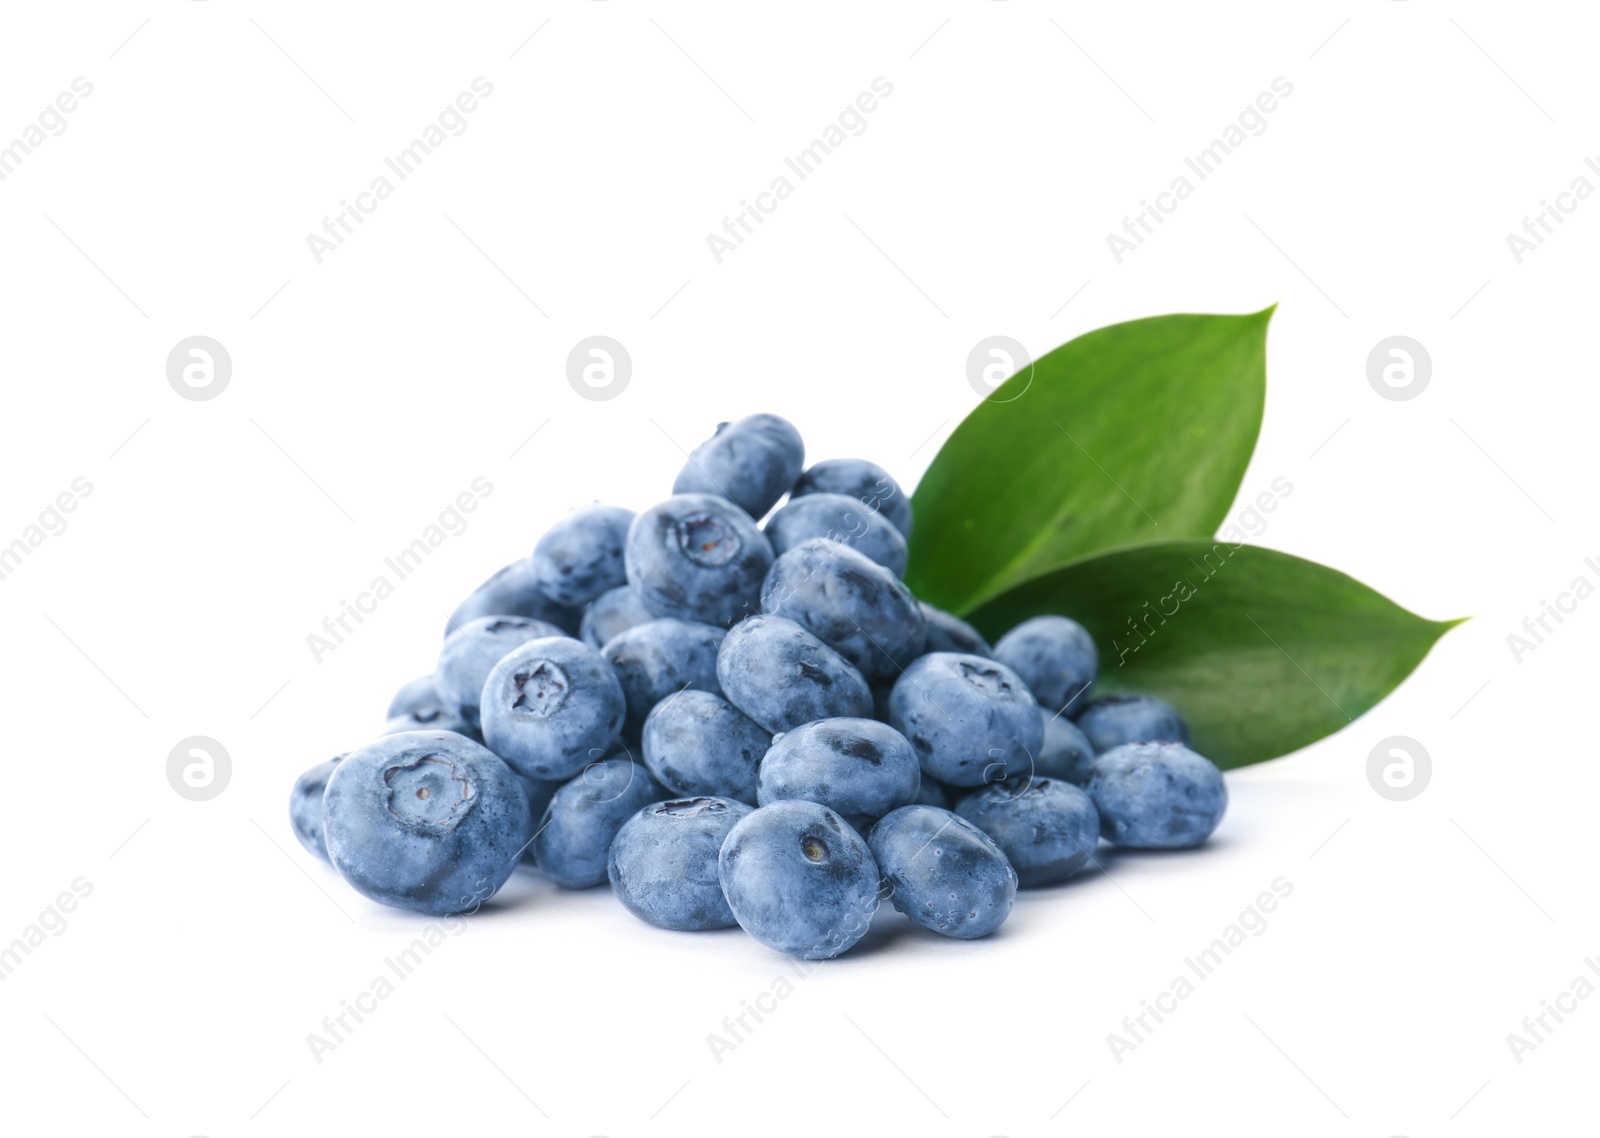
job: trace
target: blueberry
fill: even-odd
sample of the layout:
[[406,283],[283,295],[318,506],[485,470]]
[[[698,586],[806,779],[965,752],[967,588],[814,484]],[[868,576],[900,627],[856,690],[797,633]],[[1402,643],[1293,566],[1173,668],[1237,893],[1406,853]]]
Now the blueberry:
[[[546,780],[529,778],[517,773],[517,778],[521,782],[528,800],[530,816],[530,834],[536,829],[550,800],[563,783],[558,780]],[[521,856],[522,863],[530,865],[536,864],[531,841]]]
[[502,568],[470,594],[456,609],[447,622],[446,635],[476,618],[488,616],[517,616],[546,621],[555,625],[568,635],[576,635],[582,615],[580,610],[554,601],[538,588],[530,558],[523,558]]
[[1019,878],[1003,851],[989,835],[959,815],[932,805],[908,805],[885,816],[873,827],[868,842],[896,909],[924,927],[946,936],[972,940],[993,933],[1011,912]]
[[535,583],[545,595],[562,604],[575,606],[587,604],[606,591],[625,584],[624,545],[635,512],[623,508],[595,504],[574,511],[555,523],[537,542],[531,560]]
[[482,744],[483,740],[482,734],[477,725],[469,721],[456,711],[437,706],[427,706],[388,720],[380,733],[380,737],[418,731],[450,731]]
[[1043,723],[1035,700],[1022,680],[1006,666],[982,657],[955,653],[930,653],[915,660],[895,684],[890,701],[891,724],[912,742],[925,773],[954,786],[974,787],[1020,773],[1027,774],[1042,746]]
[[336,766],[346,756],[340,755],[314,766],[299,776],[292,789],[290,803],[291,826],[297,838],[305,849],[324,860],[328,860],[323,824],[324,820],[323,795],[328,780]]
[[878,903],[879,871],[866,842],[837,813],[817,803],[791,799],[757,809],[736,824],[725,839],[719,857],[719,878],[728,904],[739,925],[765,946],[805,959],[830,959],[849,949],[865,934]]
[[1078,623],[1062,616],[1038,616],[1019,624],[997,642],[993,650],[993,658],[1015,671],[1030,688],[1041,707],[1053,713],[1059,711],[1072,716],[1087,703],[1098,672],[1098,654],[1090,634]]
[[386,714],[386,719],[394,719],[420,709],[432,707],[436,708],[444,705],[435,685],[434,676],[428,675],[409,681],[398,690],[391,701]]
[[1093,857],[1100,831],[1100,821],[1092,798],[1078,787],[1059,779],[1021,776],[982,789],[962,798],[954,810],[994,839],[1015,869],[1020,885],[1028,888],[1058,883],[1074,874]]
[[487,745],[523,776],[544,779],[568,779],[605,754],[618,736],[624,721],[625,705],[623,691],[610,664],[597,652],[575,639],[551,637],[528,641],[501,659],[490,672],[482,692],[481,720]]
[[434,915],[474,910],[497,891],[513,871],[531,831],[526,793],[512,771],[486,748],[451,732],[423,731],[384,737],[346,755],[329,778],[324,797],[326,847],[332,864],[356,890],[381,903]]
[[738,821],[754,811],[752,806],[725,798],[705,796],[654,803],[643,808],[625,822],[611,843],[606,871],[615,895],[628,910],[650,924],[672,930],[695,931],[731,927],[737,923],[724,898],[718,876],[718,855],[727,834]]
[[645,606],[631,587],[625,585],[604,592],[587,606],[580,624],[580,638],[592,648],[599,650],[612,638],[629,628],[656,618]]
[[692,689],[659,702],[646,719],[642,733],[642,753],[645,764],[666,789],[677,795],[723,797],[754,805],[757,799],[757,768],[772,742],[772,734],[717,694]]
[[866,718],[831,718],[804,724],[777,737],[759,767],[758,805],[790,799],[804,799],[826,805],[845,817],[877,818],[915,800],[921,780],[918,758],[908,741],[890,726]]
[[604,883],[607,878],[607,858],[612,841],[627,819],[647,805],[669,796],[644,767],[625,758],[608,758],[591,764],[555,792],[540,820],[532,846],[538,867],[565,889],[583,889]]
[[713,436],[695,448],[673,485],[674,494],[715,494],[733,501],[752,518],[760,518],[795,484],[804,464],[804,444],[797,430],[787,421],[773,414],[758,414],[733,422],[719,424]]
[[1189,848],[1203,843],[1216,828],[1225,813],[1228,795],[1222,773],[1216,766],[1181,743],[1125,743],[1106,752],[1095,761],[1088,789],[1100,811],[1101,833],[1107,840],[1122,847],[1146,849]]
[[903,535],[877,512],[866,509],[855,499],[841,495],[820,493],[792,499],[768,518],[764,531],[777,554],[781,555],[804,542],[822,538],[846,544],[899,577],[904,575],[907,562],[907,547]]
[[474,619],[460,626],[445,639],[437,664],[435,682],[444,707],[458,711],[463,719],[472,722],[478,718],[478,706],[484,683],[495,663],[515,648],[532,639],[564,636],[563,632],[553,624],[531,618],[493,616]]
[[681,494],[640,513],[630,528],[626,548],[627,577],[645,608],[656,616],[692,620],[725,627],[758,610],[761,585],[774,557],[770,542],[743,510],[725,499],[707,494]]
[[926,624],[925,652],[954,652],[987,657],[992,656],[992,648],[984,638],[969,624],[950,614],[923,602],[919,602]]
[[627,708],[626,733],[637,736],[651,710],[661,701],[685,689],[716,693],[720,691],[716,668],[718,651],[726,631],[706,624],[659,618],[623,631],[607,643],[601,653],[613,667],[624,692]]
[[1091,767],[1095,759],[1095,752],[1087,737],[1075,724],[1061,715],[1054,715],[1041,708],[1044,719],[1044,736],[1042,746],[1033,763],[1033,773],[1038,776],[1057,778],[1082,786],[1088,782]]
[[738,624],[726,635],[718,655],[718,679],[727,700],[757,723],[774,733],[788,730],[816,719],[839,717],[868,717],[872,709],[871,693],[864,678],[844,658],[795,622],[774,616],[754,616]]
[[924,775],[921,779],[917,796],[913,804],[937,807],[943,809],[949,809],[951,804],[948,796],[940,783],[931,777]]
[[912,527],[912,506],[909,498],[890,475],[880,465],[861,459],[828,459],[816,463],[802,473],[791,491],[791,499],[818,493],[845,494],[880,514],[904,536],[909,538]]
[[795,621],[836,651],[871,680],[897,677],[905,666],[922,653],[926,626],[916,599],[897,576],[850,547],[824,539],[812,539],[777,557],[761,589],[763,611]]
[[1076,718],[1077,725],[1087,736],[1097,755],[1129,742],[1173,742],[1186,744],[1190,741],[1187,725],[1177,711],[1164,701],[1149,695],[1111,695],[1092,700]]

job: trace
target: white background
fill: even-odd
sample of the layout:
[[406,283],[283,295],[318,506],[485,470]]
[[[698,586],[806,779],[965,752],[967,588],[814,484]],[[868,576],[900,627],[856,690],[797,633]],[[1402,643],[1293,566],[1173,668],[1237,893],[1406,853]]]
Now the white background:
[[[16,536],[79,475],[94,490],[1,587],[9,716],[0,942],[16,936],[80,875],[94,891],[0,988],[0,1094],[10,1131],[181,1135],[484,1132],[554,1134],[1100,1133],[1501,1134],[1586,1117],[1600,1001],[1588,1001],[1518,1065],[1505,1039],[1600,954],[1594,886],[1594,657],[1600,602],[1584,604],[1519,664],[1505,638],[1582,573],[1593,581],[1594,264],[1600,203],[1588,201],[1519,266],[1504,239],[1599,154],[1593,12],[1571,5],[1399,2],[1071,5],[1063,3],[279,5],[156,1],[8,8],[0,34],[0,141],[19,133],[79,75],[94,91],[0,186],[5,395],[0,544]],[[963,368],[974,343],[1004,333],[1040,353],[1094,326],[1169,311],[1253,312],[1274,301],[1265,423],[1240,503],[1283,475],[1295,486],[1258,541],[1342,568],[1429,618],[1471,615],[1379,709],[1311,749],[1229,777],[1233,807],[1212,845],[1188,857],[1125,856],[1065,887],[1024,896],[1001,935],[980,944],[939,942],[888,912],[859,951],[816,970],[720,1065],[705,1040],[787,967],[740,932],[670,935],[634,921],[602,890],[570,895],[525,872],[318,1065],[305,1037],[376,977],[423,923],[364,901],[294,844],[284,809],[296,773],[371,736],[394,687],[431,668],[446,613],[567,508],[597,498],[639,509],[664,495],[687,449],[721,419],[769,409],[799,424],[813,458],[862,454],[911,485],[976,398]],[[1295,887],[1268,924],[1119,1065],[1105,1039],[1278,876]],[[1117,264],[1105,239],[1280,75],[1294,94],[1141,248]],[[880,75],[894,86],[867,123],[719,266],[705,239]],[[305,639],[481,474],[495,490],[455,535],[320,664]],[[494,94],[321,265],[305,241],[479,75]],[[635,373],[618,399],[589,402],[567,385],[566,353],[592,333],[624,342]],[[1435,371],[1419,399],[1393,403],[1367,384],[1367,352],[1394,333],[1426,344]],[[1386,802],[1367,785],[1367,753],[1395,733],[1426,745],[1435,774],[1414,801]],[[167,752],[196,733],[226,745],[234,775],[214,801],[186,802],[166,783]],[[180,399],[164,375],[172,345],[200,333],[228,347],[233,379],[214,401]]]

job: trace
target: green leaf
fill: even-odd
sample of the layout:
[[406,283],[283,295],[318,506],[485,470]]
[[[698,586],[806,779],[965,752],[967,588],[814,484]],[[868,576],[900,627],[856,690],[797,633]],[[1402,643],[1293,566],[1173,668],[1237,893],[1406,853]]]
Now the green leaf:
[[1022,620],[1043,613],[1061,613],[1080,621],[1094,636],[1102,657],[1096,693],[1145,692],[1170,701],[1190,724],[1195,749],[1226,769],[1250,764],[1293,751],[1343,727],[1375,705],[1417,666],[1437,639],[1460,621],[1432,622],[1414,614],[1341,572],[1276,551],[1209,540],[1185,540],[1129,548],[1083,559],[1027,582],[979,608],[967,618],[987,636],[997,637]]
[[1272,309],[1250,315],[1168,315],[1119,324],[1093,331],[1055,349],[1009,379],[974,409],[943,445],[916,490],[907,582],[920,598],[959,614],[1031,577],[1088,554],[1141,542],[1211,535],[1221,523],[1236,494],[1259,432],[1265,389],[1265,336]]

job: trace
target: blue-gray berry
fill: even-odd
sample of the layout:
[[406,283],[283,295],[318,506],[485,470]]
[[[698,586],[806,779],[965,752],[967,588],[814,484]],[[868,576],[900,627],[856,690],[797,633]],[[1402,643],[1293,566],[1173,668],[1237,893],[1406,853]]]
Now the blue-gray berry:
[[925,619],[926,631],[925,652],[955,652],[991,658],[993,650],[986,640],[968,623],[944,611],[922,602],[918,602]]
[[844,716],[865,718],[872,714],[872,697],[866,680],[848,661],[797,623],[775,616],[755,616],[739,623],[726,635],[718,654],[718,680],[725,696],[735,707],[774,734],[816,719]]
[[1043,725],[1037,704],[1025,684],[1005,666],[983,657],[953,653],[930,653],[916,659],[895,684],[890,697],[890,723],[910,741],[918,754],[924,773],[954,786],[973,787],[1030,771],[1043,741]]
[[656,703],[686,689],[718,693],[717,655],[726,630],[711,625],[666,618],[635,625],[610,639],[601,652],[614,669],[624,692],[628,716],[623,730],[631,737],[636,736]]
[[912,508],[910,499],[883,467],[865,460],[844,458],[819,461],[804,471],[796,482],[791,492],[791,499],[817,493],[830,493],[847,495],[879,513],[906,537],[910,537],[912,526]]
[[326,862],[328,857],[324,833],[324,817],[323,796],[326,785],[333,771],[344,756],[340,755],[316,765],[299,776],[291,790],[290,809],[291,828],[304,848]]
[[490,616],[517,616],[546,621],[555,625],[568,635],[576,635],[581,621],[581,610],[558,602],[544,594],[537,585],[531,559],[524,557],[502,568],[482,584],[460,603],[447,621],[445,636],[474,619]]
[[478,726],[464,717],[459,711],[436,706],[425,706],[388,720],[379,734],[385,736],[418,731],[450,731],[479,743],[483,743],[483,736]]
[[649,804],[667,798],[666,793],[644,767],[625,758],[607,758],[591,764],[555,792],[540,819],[532,847],[538,867],[565,889],[583,889],[606,882],[608,854],[613,840],[628,818]]
[[779,556],[766,577],[761,596],[763,611],[797,622],[852,663],[869,680],[891,680],[924,651],[925,625],[922,610],[900,578],[847,545],[820,538],[804,542]]
[[718,856],[731,827],[754,810],[752,806],[721,797],[696,797],[652,803],[626,821],[610,845],[607,872],[614,894],[630,912],[653,925],[671,930],[694,931],[731,927],[737,923],[722,892],[718,874]]
[[624,545],[635,512],[619,507],[595,504],[573,511],[555,523],[536,543],[531,560],[535,584],[544,594],[565,605],[578,606],[587,604],[604,592],[625,583]]
[[1044,719],[1044,734],[1042,746],[1033,763],[1033,773],[1037,776],[1057,778],[1082,786],[1087,784],[1095,757],[1094,748],[1083,732],[1065,716],[1040,709]]
[[794,485],[804,465],[804,444],[797,430],[787,420],[772,414],[756,414],[740,420],[718,424],[714,435],[696,447],[675,480],[673,493],[717,494],[732,501],[753,518],[759,519]]
[[885,816],[872,828],[868,841],[896,909],[931,931],[956,938],[975,939],[995,931],[1011,912],[1019,882],[1017,874],[998,844],[978,827],[955,813],[930,805],[908,805]]
[[759,766],[758,803],[763,806],[787,799],[804,799],[824,804],[847,818],[855,817],[875,819],[915,800],[921,784],[918,757],[905,737],[888,725],[866,718],[831,718],[806,723],[777,737]]
[[924,774],[920,782],[917,796],[913,804],[937,807],[943,809],[949,809],[951,805],[951,800],[942,785],[935,779]]
[[[564,784],[560,780],[535,779],[517,773],[528,800],[531,824],[530,835],[534,832],[542,819],[544,812],[555,792]],[[523,864],[531,865],[535,864],[533,844],[530,840],[522,855],[521,860]]]
[[747,513],[723,497],[698,493],[681,494],[639,513],[630,529],[626,549],[627,578],[645,608],[657,616],[697,621],[725,627],[759,610],[760,588],[773,559],[772,546]]
[[1217,827],[1226,811],[1228,796],[1223,776],[1216,766],[1181,743],[1125,743],[1106,752],[1095,761],[1087,789],[1099,809],[1102,835],[1110,842],[1128,848],[1153,849],[1187,848],[1203,843]]
[[866,932],[879,901],[879,870],[865,840],[835,812],[819,804],[802,800],[788,800],[759,808],[739,821],[728,834],[719,856],[719,878],[730,909],[741,927],[764,945],[803,959],[830,959],[851,948]]
[[1080,624],[1062,616],[1047,615],[1031,618],[1016,626],[995,644],[992,655],[1019,675],[1028,686],[1041,706],[1049,711],[1073,715],[1088,702],[1098,673],[1098,653],[1092,637]]
[[530,640],[498,661],[486,679],[481,698],[481,721],[487,745],[522,775],[540,779],[568,779],[603,756],[618,738],[625,719],[625,697],[612,667],[599,653],[574,639],[561,637]]
[[530,618],[510,616],[493,616],[474,619],[459,627],[445,638],[436,667],[435,682],[443,707],[457,712],[468,722],[476,722],[483,685],[494,665],[513,649],[532,639],[564,636],[563,631],[551,623]]
[[612,638],[628,628],[657,618],[643,604],[631,586],[624,585],[604,592],[586,607],[580,623],[580,638],[593,649],[600,650]]
[[1057,883],[1073,875],[1092,858],[1100,835],[1100,821],[1094,802],[1083,789],[1058,779],[1021,776],[987,787],[961,798],[954,810],[988,834],[1002,849],[1015,870],[1021,887],[1030,888]]
[[330,774],[324,796],[325,830],[328,858],[347,882],[370,899],[434,916],[474,910],[494,894],[511,874],[531,833],[526,793],[510,768],[483,746],[454,733],[428,731],[387,736],[347,754]]
[[1108,695],[1091,701],[1075,719],[1098,755],[1129,742],[1175,742],[1188,744],[1189,736],[1187,725],[1174,707],[1153,695]]
[[753,805],[757,802],[758,768],[772,741],[772,732],[758,724],[718,694],[690,689],[659,702],[646,719],[642,733],[643,761],[662,785],[674,794],[687,797],[705,796],[724,797]]
[[445,706],[435,685],[435,677],[430,674],[407,682],[396,692],[389,705],[385,719],[393,719],[424,708]]
[[899,577],[903,576],[907,565],[907,548],[904,535],[880,514],[866,508],[858,500],[843,495],[818,493],[792,499],[773,513],[763,528],[776,553],[781,555],[802,543],[814,539],[826,539],[847,545]]

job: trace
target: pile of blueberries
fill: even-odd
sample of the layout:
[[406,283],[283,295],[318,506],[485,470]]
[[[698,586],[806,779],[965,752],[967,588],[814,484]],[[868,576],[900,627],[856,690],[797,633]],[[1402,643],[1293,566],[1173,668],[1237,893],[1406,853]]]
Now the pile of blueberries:
[[1187,747],[1188,728],[1173,707],[1149,695],[1092,696],[1099,660],[1089,633],[1064,615],[1030,618],[991,646],[966,622],[917,600],[903,582],[912,507],[889,473],[865,460],[825,460],[804,469],[802,438],[787,420],[766,413],[723,425],[689,457],[668,499],[642,512],[592,504],[557,521],[527,558],[501,569],[453,613],[434,673],[402,687],[379,739],[305,772],[293,787],[290,818],[299,840],[372,900],[432,915],[476,910],[525,862],[568,889],[609,884],[630,912],[663,929],[702,930],[740,925],[764,945],[807,959],[833,958],[860,940],[883,897],[918,924],[942,935],[973,939],[993,932],[1010,913],[1017,889],[1060,883],[1093,859],[1098,840],[1137,849],[1195,847],[1218,826],[1228,799],[1219,768]]

